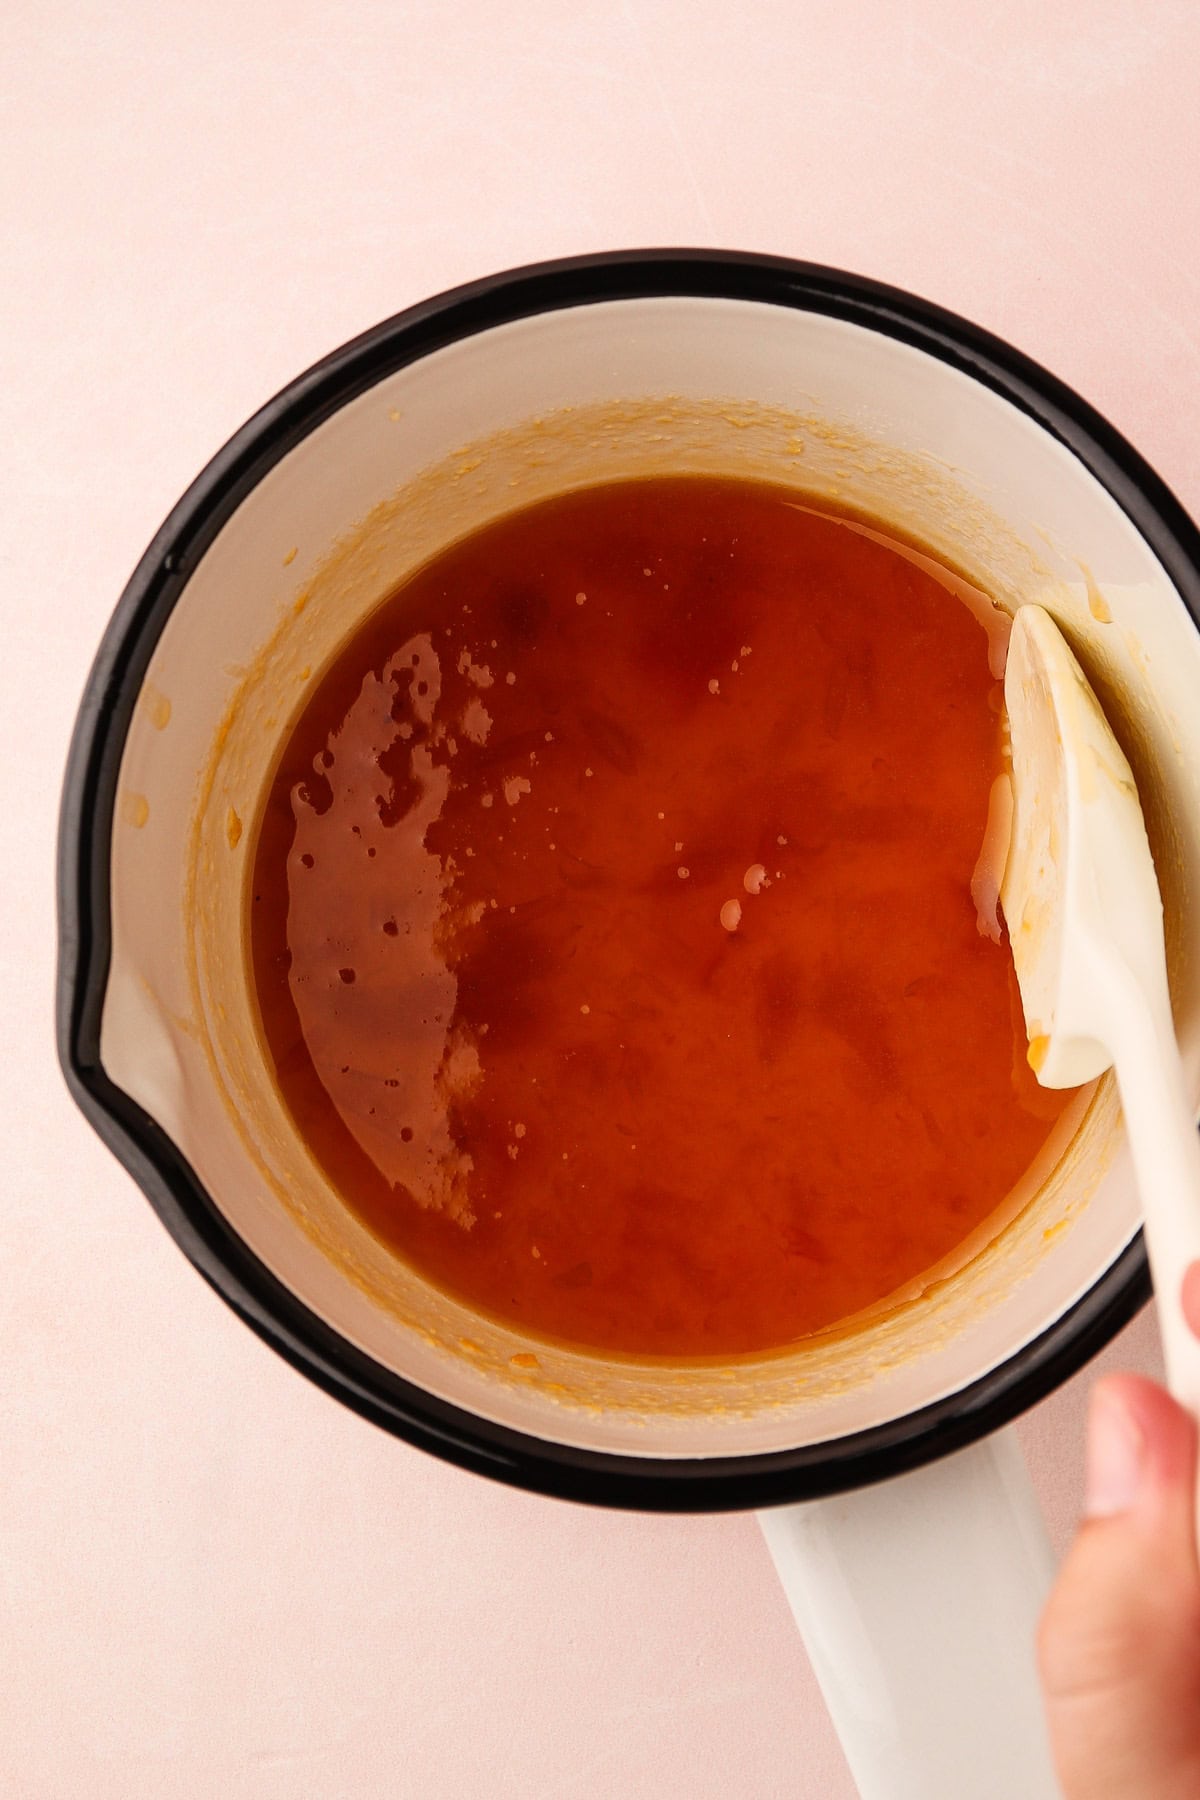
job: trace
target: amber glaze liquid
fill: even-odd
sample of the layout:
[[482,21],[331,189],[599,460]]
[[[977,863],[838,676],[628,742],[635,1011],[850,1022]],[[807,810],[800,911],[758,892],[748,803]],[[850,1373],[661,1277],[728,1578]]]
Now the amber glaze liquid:
[[991,1214],[1028,1167],[1067,1096],[1043,1093],[1028,1070],[1008,947],[981,938],[969,890],[1000,746],[984,631],[960,600],[898,552],[768,486],[697,478],[616,484],[547,502],[492,525],[435,559],[383,605],[324,674],[283,752],[260,824],[252,879],[251,950],[265,1038],[296,1125],[350,1206],[380,1238],[439,1285],[523,1332],[605,1350],[684,1357],[747,1353],[784,1345],[876,1304],[938,1263]]

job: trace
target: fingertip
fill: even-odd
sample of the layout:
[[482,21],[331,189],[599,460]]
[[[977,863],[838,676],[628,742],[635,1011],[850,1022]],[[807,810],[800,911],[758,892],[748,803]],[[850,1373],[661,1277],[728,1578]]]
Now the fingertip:
[[1200,1569],[1197,1564],[1195,1499],[1196,1427],[1190,1416],[1159,1385],[1136,1375],[1116,1375],[1095,1383],[1088,1422],[1088,1518],[1068,1552],[1041,1620],[1038,1658],[1052,1740],[1065,1794],[1072,1796],[1176,1794],[1200,1795],[1200,1765],[1195,1722],[1200,1713]]

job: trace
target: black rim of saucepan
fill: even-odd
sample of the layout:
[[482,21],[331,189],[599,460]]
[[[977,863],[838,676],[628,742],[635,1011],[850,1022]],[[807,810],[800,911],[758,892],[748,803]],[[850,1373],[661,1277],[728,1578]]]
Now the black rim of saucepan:
[[58,1052],[72,1094],[99,1134],[146,1193],[164,1224],[198,1270],[248,1325],[316,1384],[397,1436],[466,1468],[546,1494],[633,1509],[699,1511],[753,1507],[821,1496],[899,1474],[967,1444],[1014,1418],[1080,1368],[1146,1302],[1151,1286],[1140,1233],[1089,1291],[1041,1335],[965,1388],[906,1416],[839,1439],[766,1454],[675,1460],[595,1451],[541,1440],[491,1422],[431,1396],[356,1349],[300,1302],[241,1241],[167,1133],[107,1077],[100,1060],[100,1023],[111,952],[109,861],[118,769],[131,715],[152,651],[199,558],[246,495],[311,430],[378,380],[444,346],[495,326],[562,308],[643,297],[709,297],[782,306],[849,321],[920,349],[998,392],[1066,446],[1099,480],[1150,545],[1200,628],[1200,533],[1153,470],[1106,421],[1058,380],[993,335],[925,301],[856,274],[760,255],[699,250],[646,250],[584,256],[511,271],[450,291],[389,319],[326,358],[269,401],[221,450],[180,500],[143,556],[120,600],[87,682],[69,756],[59,828]]

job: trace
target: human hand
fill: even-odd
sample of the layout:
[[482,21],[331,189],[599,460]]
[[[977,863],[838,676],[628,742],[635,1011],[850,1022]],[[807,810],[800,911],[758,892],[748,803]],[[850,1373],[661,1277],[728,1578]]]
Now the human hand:
[[[1066,1800],[1200,1800],[1200,1565],[1197,1554],[1197,1430],[1195,1421],[1158,1385],[1129,1375],[1102,1380],[1093,1392],[1089,1417],[1085,1517],[1052,1591],[1039,1634],[1039,1661],[1052,1745]],[[1190,1268],[1184,1284],[1184,1310],[1191,1328],[1200,1338],[1200,1268],[1200,1262]]]

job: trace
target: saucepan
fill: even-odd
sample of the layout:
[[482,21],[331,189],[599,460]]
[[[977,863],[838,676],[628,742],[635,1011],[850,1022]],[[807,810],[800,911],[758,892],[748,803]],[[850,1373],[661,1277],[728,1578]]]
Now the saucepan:
[[863,1794],[950,1797],[1053,1793],[1032,1670],[1034,1621],[1050,1575],[1049,1551],[1009,1423],[1085,1363],[1149,1295],[1137,1200],[1110,1080],[1082,1092],[1023,1189],[939,1280],[851,1331],[724,1366],[615,1359],[526,1342],[425,1282],[355,1221],[301,1142],[273,1084],[261,1043],[244,953],[244,893],[254,818],[282,735],[329,657],[387,592],[438,549],[518,504],[616,476],[718,472],[763,477],[897,526],[1012,610],[1034,599],[1062,623],[1112,714],[1137,773],[1165,898],[1174,1004],[1192,1096],[1200,1085],[1200,536],[1133,448],[1069,389],[1001,341],[921,300],[857,276],[761,256],[658,250],[577,258],[491,277],[406,311],[332,354],[270,401],[216,456],[161,527],[123,594],[90,676],[71,751],[61,822],[59,1045],[76,1101],[143,1190],[185,1254],[246,1323],[313,1381],[379,1426],[468,1470],[576,1501],[655,1510],[757,1509]]

